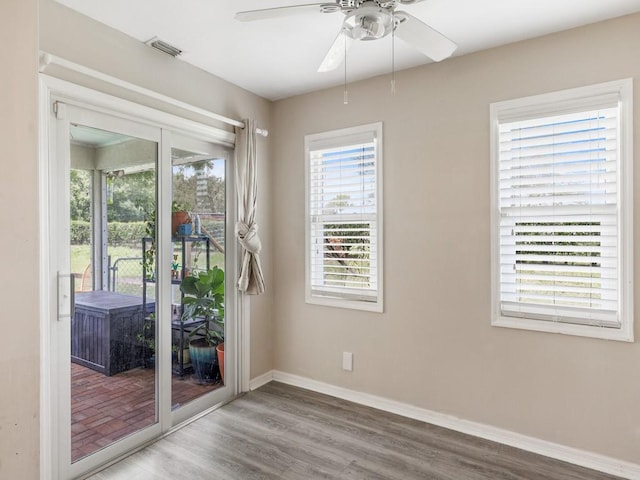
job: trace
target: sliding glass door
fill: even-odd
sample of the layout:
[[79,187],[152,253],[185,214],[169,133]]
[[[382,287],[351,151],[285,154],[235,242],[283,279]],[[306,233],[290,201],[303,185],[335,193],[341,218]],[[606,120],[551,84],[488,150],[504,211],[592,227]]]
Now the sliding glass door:
[[233,318],[233,302],[226,302],[227,280],[227,188],[228,150],[211,143],[173,134],[171,147],[172,215],[171,229],[172,287],[171,291],[172,313],[172,387],[171,404],[175,422],[179,422],[200,410],[211,394],[222,399],[226,379],[234,377],[233,363],[225,361],[225,341],[233,332],[227,327],[228,319]]
[[74,314],[70,322],[70,338],[71,350],[69,360],[71,412],[71,461],[75,462],[158,422],[156,369],[147,355],[146,339],[156,336],[155,315],[155,288],[150,288],[146,301],[140,295],[141,264],[140,240],[145,224],[145,215],[154,208],[156,201],[156,172],[158,145],[156,141],[72,123],[70,127],[70,270],[74,280]]
[[229,197],[229,150],[205,139],[183,134],[164,127],[58,101],[54,105],[57,119],[53,122],[49,190],[50,272],[55,275],[51,295],[55,302],[51,326],[52,352],[51,372],[56,432],[52,447],[58,464],[58,478],[63,480],[78,477],[161,435],[175,425],[204,410],[232,397],[237,391],[235,376],[234,297],[227,265],[234,263],[228,247]]

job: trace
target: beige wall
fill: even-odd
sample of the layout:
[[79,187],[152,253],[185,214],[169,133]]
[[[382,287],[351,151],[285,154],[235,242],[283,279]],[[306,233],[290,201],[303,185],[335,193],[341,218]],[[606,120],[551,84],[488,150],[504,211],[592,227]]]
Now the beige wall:
[[0,183],[0,221],[3,226],[0,238],[0,298],[2,306],[0,321],[2,344],[0,351],[0,478],[36,478],[38,474],[39,382],[38,259],[38,229],[37,124],[38,120],[37,99],[37,0],[2,0],[0,4],[0,43],[7,47],[0,50],[0,112],[0,142],[2,149]]
[[[275,369],[412,404],[420,407],[640,464],[640,345],[490,327],[490,278],[489,103],[497,101],[629,77],[639,78],[640,14],[397,73],[397,95],[391,96],[388,76],[349,85],[350,105],[343,104],[341,87],[275,102],[271,124],[276,141],[271,143],[274,162],[275,304]],[[379,121],[384,121],[385,313],[376,314],[304,304],[304,134]],[[636,83],[635,136],[636,153],[640,147],[640,88]],[[354,372],[341,371],[341,351],[354,352]],[[640,197],[636,197],[636,235],[640,235]],[[636,338],[640,336],[640,324],[635,325]],[[640,282],[636,272],[636,294]],[[636,186],[640,169],[636,168]]]

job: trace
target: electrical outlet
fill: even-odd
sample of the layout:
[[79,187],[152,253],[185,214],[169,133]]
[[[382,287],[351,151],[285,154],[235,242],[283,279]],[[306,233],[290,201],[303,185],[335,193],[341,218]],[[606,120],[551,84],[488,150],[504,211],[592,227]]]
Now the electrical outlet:
[[342,366],[343,370],[349,371],[353,371],[353,353],[349,352],[343,352],[343,364]]

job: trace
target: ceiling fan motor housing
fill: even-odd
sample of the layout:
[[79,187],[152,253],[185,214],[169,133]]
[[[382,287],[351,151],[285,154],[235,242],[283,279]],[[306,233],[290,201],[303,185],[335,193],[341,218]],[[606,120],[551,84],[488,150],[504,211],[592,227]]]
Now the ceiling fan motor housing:
[[355,40],[373,40],[381,38],[389,34],[393,29],[393,11],[376,5],[377,2],[365,2],[364,5],[346,14],[343,26],[344,31],[346,35]]

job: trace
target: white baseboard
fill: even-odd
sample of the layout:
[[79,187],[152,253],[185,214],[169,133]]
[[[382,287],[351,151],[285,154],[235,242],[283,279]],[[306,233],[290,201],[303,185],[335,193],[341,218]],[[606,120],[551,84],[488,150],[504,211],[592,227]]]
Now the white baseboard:
[[275,371],[271,370],[263,374],[250,380],[249,386],[250,392],[272,381],[273,379],[274,372]]
[[336,386],[304,377],[274,370],[252,379],[250,383],[251,390],[258,388],[272,380],[307,389],[414,419],[531,452],[609,474],[633,480],[640,480],[640,465],[597,454],[479,423],[432,411],[389,399]]

